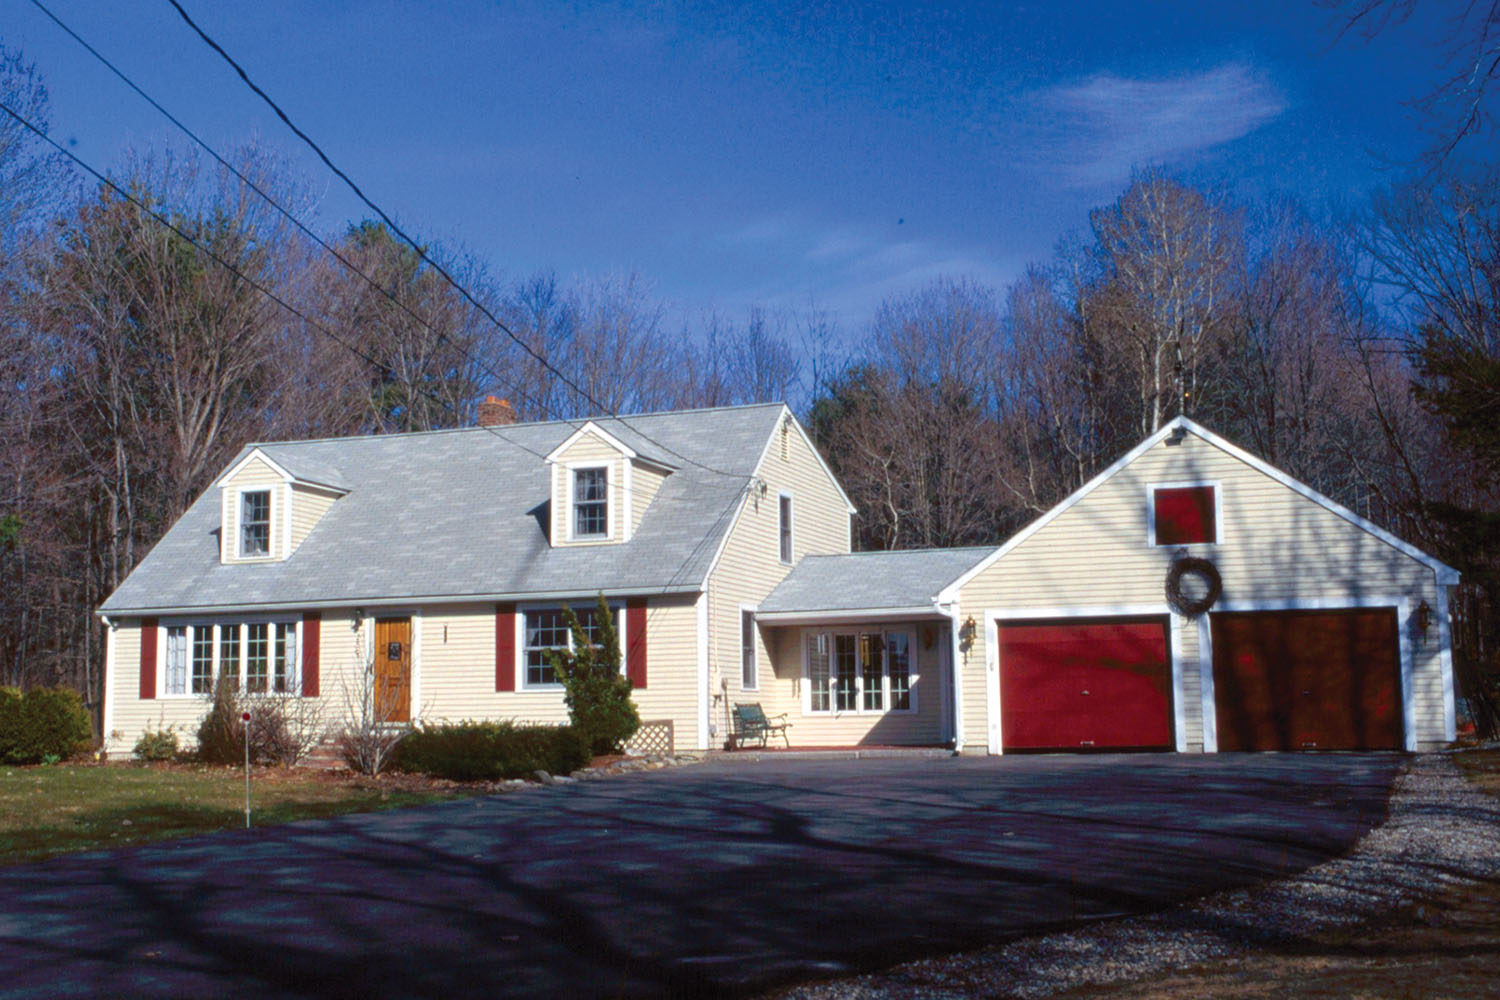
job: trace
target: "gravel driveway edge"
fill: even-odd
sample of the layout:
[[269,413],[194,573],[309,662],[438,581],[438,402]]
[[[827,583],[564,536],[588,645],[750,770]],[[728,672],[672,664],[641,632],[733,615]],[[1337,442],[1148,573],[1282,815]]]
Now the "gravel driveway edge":
[[1410,758],[1394,781],[1387,821],[1363,837],[1346,855],[1275,883],[1215,895],[1154,915],[1103,922],[1074,931],[1021,940],[973,952],[912,962],[873,974],[800,986],[772,994],[787,1000],[869,1000],[892,998],[1044,997],[1085,986],[1124,982],[1252,953],[1257,946],[1293,940],[1315,932],[1354,925],[1402,907],[1415,907],[1420,919],[1422,901],[1432,893],[1500,876],[1500,803],[1471,786],[1449,756],[1434,754]]

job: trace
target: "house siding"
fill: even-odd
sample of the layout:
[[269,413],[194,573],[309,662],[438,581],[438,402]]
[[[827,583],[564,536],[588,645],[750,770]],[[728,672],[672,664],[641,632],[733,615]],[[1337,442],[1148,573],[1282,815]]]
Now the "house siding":
[[632,520],[631,527],[632,534],[639,527],[642,519],[666,478],[666,473],[640,463],[634,463],[631,471],[632,483],[629,499]]
[[[569,720],[561,688],[526,690],[520,681],[524,673],[521,613],[516,615],[517,640],[515,644],[517,691],[495,692],[495,609],[493,604],[429,607],[423,610],[418,685],[420,705],[415,707],[423,720],[510,719],[531,722],[564,723]],[[692,596],[649,597],[647,604],[648,687],[632,692],[642,720],[674,720],[677,747],[697,747],[696,618]],[[628,637],[622,633],[622,653]]]
[[780,561],[779,497],[783,492],[793,497],[793,564],[810,554],[833,554],[849,552],[849,515],[845,499],[808,442],[796,429],[778,425],[756,472],[765,489],[753,487],[745,498],[708,585],[708,629],[710,712],[713,741],[721,745],[729,731],[731,706],[735,701],[758,702],[764,706],[779,705],[792,698],[800,676],[800,659],[795,675],[781,664],[779,651],[766,647],[767,629],[756,629],[757,689],[744,689],[741,673],[741,608],[762,601],[793,567]]
[[[1149,486],[1160,482],[1212,481],[1219,483],[1221,516],[1218,543],[1186,546],[1190,554],[1212,559],[1224,580],[1221,606],[1242,606],[1251,602],[1355,603],[1390,597],[1440,606],[1432,569],[1205,440],[1189,433],[1178,446],[1160,442],[967,583],[959,593],[960,614],[979,622],[974,643],[960,663],[964,748],[981,751],[987,744],[987,688],[998,668],[985,625],[991,611],[1022,618],[1029,610],[1154,607],[1165,613],[1164,581],[1177,548],[1148,545]],[[1444,731],[1444,691],[1438,641],[1413,644],[1413,728],[1419,745],[1442,741]],[[1204,747],[1199,625],[1179,617],[1175,622],[1181,664],[1183,740],[1188,750]]]
[[294,553],[319,521],[340,496],[336,492],[303,485],[294,484],[291,488],[291,533],[289,554]]

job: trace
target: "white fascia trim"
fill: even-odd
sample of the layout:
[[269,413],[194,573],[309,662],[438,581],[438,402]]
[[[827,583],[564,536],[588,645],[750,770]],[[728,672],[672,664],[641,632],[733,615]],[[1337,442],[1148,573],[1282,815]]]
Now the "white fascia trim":
[[989,733],[992,753],[999,753],[1000,729],[998,630],[1000,624],[1037,620],[1080,618],[1144,617],[1168,619],[1170,670],[1173,698],[1173,745],[1179,753],[1187,749],[1187,723],[1183,653],[1183,619],[1172,612],[1168,605],[1162,603],[1055,607],[991,608],[985,610],[986,646],[986,693],[990,718]]
[[1340,610],[1350,608],[1394,608],[1397,616],[1398,647],[1405,751],[1415,752],[1417,748],[1415,727],[1414,653],[1407,623],[1410,616],[1410,598],[1406,596],[1349,596],[1326,598],[1278,599],[1254,601],[1224,601],[1200,618],[1200,669],[1208,679],[1205,695],[1205,750],[1208,750],[1207,739],[1210,720],[1215,718],[1213,705],[1209,700],[1212,694],[1212,640],[1209,619],[1216,612],[1298,610]]
[[544,458],[545,462],[554,463],[560,461],[560,455],[567,450],[585,434],[592,433],[610,447],[631,460],[639,457],[636,451],[600,427],[593,420],[588,420],[584,424]]
[[701,580],[694,584],[684,586],[678,589],[704,592],[705,593],[727,547],[728,542],[738,526],[750,496],[750,489],[742,489],[735,503],[735,510],[718,544],[715,552]]
[[[1154,548],[1188,548],[1192,547],[1205,548],[1224,544],[1223,497],[1223,488],[1220,480],[1195,480],[1191,481],[1175,481],[1146,483],[1147,539],[1148,546]],[[1160,545],[1156,540],[1155,509],[1155,491],[1161,489],[1183,489],[1208,487],[1213,489],[1215,507],[1214,512],[1214,542],[1178,543],[1170,545]]]
[[776,424],[763,447],[761,454],[754,467],[756,477],[763,479],[761,475],[764,463],[776,440],[776,435],[787,421],[796,429],[805,444],[843,501],[850,516],[856,514],[857,510],[837,478],[832,472],[821,454],[791,410],[783,403]]
[[938,599],[945,603],[956,599],[959,590],[967,583],[1091,493],[1136,459],[1168,436],[1175,429],[1176,421],[1161,428],[1102,471],[1087,483],[1005,542],[943,590]]
[[1460,575],[1458,571],[1288,475],[1185,417],[1177,417],[1168,427],[1182,426],[1206,441],[1333,513],[1366,531],[1406,555],[1434,569],[1439,585],[1458,585]]
[[[553,602],[567,600],[595,600],[601,590],[443,595],[438,596],[341,598],[337,599],[200,606],[172,606],[98,610],[94,613],[102,618],[184,615],[208,616],[237,613],[254,615],[306,610],[329,610],[363,608],[370,614],[380,610],[441,604],[457,605],[518,602]],[[649,595],[656,596],[701,593],[703,588],[696,583],[678,585],[618,588],[606,588],[601,591],[607,599]]]
[[757,621],[769,625],[789,625],[847,620],[851,622],[874,620],[878,621],[941,618],[946,618],[951,616],[934,605],[920,605],[908,607],[769,612],[757,612]]
[[[412,722],[422,722],[421,681],[422,618],[421,609],[417,608],[410,612],[410,643],[411,647],[410,666],[411,674],[409,682],[411,703],[409,709],[409,716]],[[300,644],[301,623],[299,622],[298,634]],[[299,678],[300,676],[300,647],[299,649]]]
[[1187,418],[1180,415],[1164,425],[1056,506],[1006,541],[1000,547],[942,591],[938,598],[945,603],[955,599],[960,588],[1106,482],[1147,451],[1154,447],[1180,428],[1188,430],[1202,439],[1281,484],[1368,532],[1399,551],[1433,569],[1439,585],[1457,585],[1459,572],[1401,539]]
[[953,605],[948,617],[950,622],[949,637],[949,671],[952,688],[953,742],[955,751],[962,751],[964,732],[963,703],[963,679],[960,674],[960,665],[962,658],[959,633],[961,628],[960,611],[957,605]]
[[296,478],[291,472],[264,453],[260,447],[254,447],[213,482],[215,486],[222,486],[252,460],[258,458],[266,464],[287,483],[293,482]]

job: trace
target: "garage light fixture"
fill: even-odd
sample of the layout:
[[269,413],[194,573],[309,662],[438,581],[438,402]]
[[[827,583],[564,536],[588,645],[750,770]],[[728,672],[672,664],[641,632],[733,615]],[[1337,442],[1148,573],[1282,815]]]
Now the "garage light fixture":
[[1413,617],[1413,624],[1418,636],[1419,640],[1425,642],[1431,625],[1432,610],[1426,601],[1422,600],[1415,610]]

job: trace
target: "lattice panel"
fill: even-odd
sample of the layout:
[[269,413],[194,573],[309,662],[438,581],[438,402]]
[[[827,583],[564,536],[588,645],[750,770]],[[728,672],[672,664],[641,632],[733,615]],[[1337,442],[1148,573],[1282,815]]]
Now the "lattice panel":
[[627,744],[627,750],[633,754],[670,756],[674,755],[674,724],[672,720],[642,721],[637,732]]

